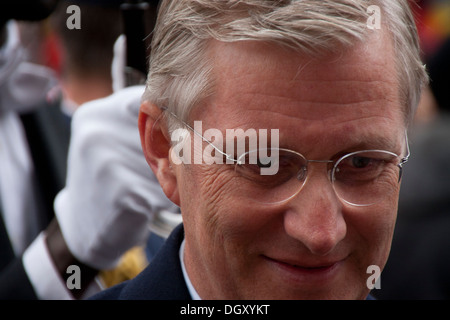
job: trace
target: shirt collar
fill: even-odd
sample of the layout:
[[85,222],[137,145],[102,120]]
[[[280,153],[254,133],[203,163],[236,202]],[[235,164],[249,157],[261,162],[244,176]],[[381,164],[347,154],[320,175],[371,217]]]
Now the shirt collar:
[[183,275],[185,281],[189,292],[193,300],[201,300],[201,299],[191,282],[186,270],[184,262],[184,253],[185,241],[183,238],[183,240],[180,247],[179,254],[180,261]]

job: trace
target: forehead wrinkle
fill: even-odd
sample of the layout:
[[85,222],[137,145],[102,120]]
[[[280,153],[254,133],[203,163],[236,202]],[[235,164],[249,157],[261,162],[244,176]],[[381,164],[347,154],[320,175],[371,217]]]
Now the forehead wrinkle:
[[[226,44],[220,50],[215,52],[218,66],[214,71],[218,81],[216,95],[207,109],[213,105],[216,114],[214,122],[221,124],[221,118],[231,120],[226,124],[233,126],[239,124],[241,128],[250,127],[272,126],[278,121],[288,123],[291,117],[298,117],[298,110],[302,110],[302,117],[312,121],[319,119],[322,126],[331,124],[335,121],[340,122],[351,121],[355,116],[363,120],[384,112],[386,118],[396,118],[401,111],[396,80],[387,75],[395,71],[383,65],[389,57],[379,57],[377,53],[360,50],[350,54],[354,59],[344,56],[329,62],[312,61],[299,55],[293,55],[289,51],[286,56],[280,51],[257,52],[258,46],[244,46],[233,44]],[[339,114],[336,110],[343,111],[344,117]],[[282,53],[275,58],[274,53]],[[354,112],[349,108],[356,108]],[[361,53],[367,54],[362,57]],[[338,59],[341,63],[336,63]]]
[[[307,126],[298,125],[302,134],[291,134],[296,131],[296,127],[285,128],[286,130],[280,129],[280,146],[297,151],[306,155],[319,153],[325,159],[331,158],[340,153],[371,149],[380,149],[390,151],[399,154],[401,153],[404,139],[404,132],[399,128],[396,130],[392,130],[395,119],[388,118],[381,115],[373,115],[353,119],[344,122],[331,120],[329,121],[314,120],[314,121],[307,120]],[[379,124],[375,127],[369,126],[375,122]],[[317,130],[321,128],[327,128],[327,130]]]
[[220,101],[228,103],[234,103],[241,104],[247,108],[252,108],[255,103],[264,105],[266,101],[279,100],[278,104],[297,102],[320,102],[333,104],[337,101],[342,104],[346,103],[351,104],[375,100],[381,96],[392,101],[398,99],[398,92],[395,81],[387,81],[386,78],[382,79],[369,79],[350,77],[344,77],[332,79],[305,79],[289,80],[283,75],[277,75],[279,78],[261,78],[259,74],[255,73],[254,75],[250,74],[239,77],[245,82],[234,81],[230,78],[224,81],[228,84],[221,88],[227,87],[216,97]]
[[[291,114],[291,116],[295,116],[298,109],[305,109],[314,113],[314,111],[323,112],[326,114],[335,115],[337,111],[342,110],[342,108],[355,108],[367,104],[373,108],[375,103],[387,105],[388,104],[395,106],[395,100],[388,97],[381,98],[377,97],[364,98],[354,95],[346,100],[342,97],[339,101],[335,101],[339,99],[325,99],[321,97],[311,98],[310,97],[292,101],[292,99],[286,96],[280,95],[254,94],[256,97],[260,96],[263,100],[269,96],[273,98],[278,98],[280,102],[271,102],[270,104],[263,102],[257,105],[245,104],[244,103],[246,111],[251,111],[266,112],[278,114],[278,113],[282,114],[283,112],[282,108],[284,108],[286,112]],[[370,107],[363,110],[367,113],[371,113]],[[302,113],[302,117],[307,114]]]
[[[225,129],[265,129],[269,130],[274,129],[278,129],[282,135],[285,132],[292,132],[293,128],[297,130],[301,128],[303,133],[310,128],[318,126],[325,128],[347,126],[353,126],[350,124],[355,123],[354,127],[362,126],[357,124],[362,122],[368,125],[375,123],[387,124],[387,129],[396,123],[396,111],[401,112],[395,108],[386,108],[386,111],[381,114],[373,106],[377,100],[354,103],[355,104],[309,103],[303,102],[300,104],[297,102],[289,106],[285,104],[283,109],[276,106],[267,109],[264,105],[253,105],[243,108],[228,110],[225,108],[214,108],[217,113],[215,117],[209,117],[203,126],[203,130],[213,127],[225,132]],[[393,103],[387,99],[384,98],[377,104],[385,106]],[[344,110],[348,110],[353,107],[358,112],[345,112],[345,117],[340,116]],[[222,119],[226,116],[227,118],[226,127],[223,126]],[[299,134],[295,134],[296,139]]]
[[[255,118],[266,125],[272,124],[274,119],[278,119],[284,123],[288,123],[288,121],[313,121],[318,120],[325,125],[326,123],[331,124],[339,123],[346,120],[359,119],[378,116],[378,110],[374,106],[378,105],[383,106],[392,105],[392,108],[387,108],[382,117],[388,119],[393,120],[395,115],[395,103],[387,98],[382,98],[378,99],[352,102],[319,102],[310,100],[296,101],[287,101],[283,103],[267,105],[250,105],[244,109],[240,110],[240,117],[236,117],[242,122],[246,119],[254,125],[253,118]],[[346,118],[337,117],[346,111]],[[351,112],[352,109],[358,112]]]
[[[292,51],[279,49],[276,53],[281,55],[276,60],[273,56],[275,52],[270,50],[255,50],[259,45],[246,43],[238,46],[227,44],[220,44],[215,48],[224,49],[226,52],[214,50],[216,60],[220,61],[216,70],[216,78],[223,84],[218,86],[221,96],[235,97],[238,93],[249,94],[258,90],[257,86],[265,82],[270,82],[269,88],[288,90],[300,82],[307,86],[320,82],[329,91],[331,86],[327,83],[333,82],[334,86],[339,86],[341,82],[343,87],[348,86],[353,87],[356,82],[370,84],[373,90],[379,90],[380,84],[385,83],[387,88],[395,95],[399,95],[396,77],[386,77],[386,74],[396,75],[395,68],[387,68],[385,58],[381,58],[371,53],[371,46],[362,46],[346,55],[335,57],[330,61],[309,58],[299,54],[292,55]],[[233,67],[224,68],[223,59],[232,62]],[[357,60],[348,58],[362,55],[367,56],[367,60],[361,59]],[[364,72],[370,64],[371,73]],[[292,69],[292,63],[296,63],[298,68]],[[234,88],[232,84],[239,83],[239,87]],[[265,79],[261,78],[261,74],[266,75]],[[281,69],[284,72],[276,72]],[[283,66],[289,65],[288,69]],[[224,56],[225,52],[229,55]]]

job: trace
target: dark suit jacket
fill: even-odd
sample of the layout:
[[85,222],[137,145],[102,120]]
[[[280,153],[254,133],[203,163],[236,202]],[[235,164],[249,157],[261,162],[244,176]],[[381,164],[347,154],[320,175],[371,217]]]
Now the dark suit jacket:
[[[179,250],[184,237],[184,230],[181,223],[172,233],[156,256],[154,257],[149,266],[133,279],[121,283],[94,295],[89,299],[96,300],[192,300],[183,276],[179,256]],[[369,295],[366,300],[374,300],[373,296]]]
[[97,300],[192,300],[183,276],[179,256],[179,250],[184,237],[184,230],[181,224],[175,228],[158,253],[152,260],[150,264],[138,275],[134,278],[107,289],[91,297],[90,299]]
[[21,258],[15,258],[4,268],[2,270],[0,274],[0,300],[38,300],[37,296],[25,270]]

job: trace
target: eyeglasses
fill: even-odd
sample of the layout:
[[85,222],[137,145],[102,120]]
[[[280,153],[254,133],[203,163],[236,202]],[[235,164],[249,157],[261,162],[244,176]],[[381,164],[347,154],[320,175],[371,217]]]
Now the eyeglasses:
[[[369,206],[381,202],[396,190],[401,179],[403,165],[408,161],[410,154],[407,134],[405,131],[406,156],[402,157],[392,152],[384,150],[365,150],[348,153],[335,160],[308,160],[301,154],[292,150],[281,148],[261,148],[245,152],[236,159],[218,148],[211,142],[185,122],[179,118],[173,113],[164,108],[174,117],[210,145],[220,154],[234,163],[234,170],[239,178],[234,189],[236,193],[261,203],[272,204],[285,202],[296,196],[306,184],[311,163],[321,163],[326,165],[329,179],[338,198],[345,203],[354,206]],[[261,174],[261,170],[270,166],[277,168],[276,173],[269,175]],[[265,157],[260,155],[270,155]]]

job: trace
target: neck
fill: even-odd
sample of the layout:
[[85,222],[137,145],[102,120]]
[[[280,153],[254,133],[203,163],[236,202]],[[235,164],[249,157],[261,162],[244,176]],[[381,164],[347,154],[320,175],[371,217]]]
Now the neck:
[[82,78],[72,77],[68,77],[63,80],[63,86],[65,91],[66,97],[74,102],[78,105],[80,105],[91,100],[92,100],[108,96],[113,93],[111,81],[104,81],[106,80],[98,77],[90,77]]

